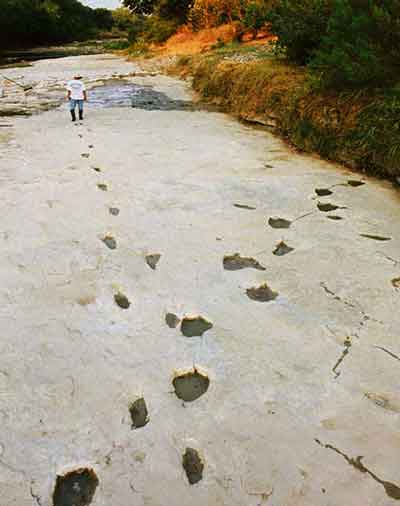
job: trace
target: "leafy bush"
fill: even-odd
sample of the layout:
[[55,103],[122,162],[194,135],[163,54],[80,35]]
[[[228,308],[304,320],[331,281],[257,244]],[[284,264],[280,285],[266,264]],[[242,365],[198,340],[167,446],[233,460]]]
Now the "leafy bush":
[[104,44],[104,48],[107,50],[121,50],[126,49],[130,46],[130,42],[128,40],[124,39],[119,39],[121,40],[116,40],[108,42]]
[[381,85],[395,80],[400,77],[400,0],[333,0],[333,6],[326,33],[323,37],[312,63],[313,68],[321,71],[324,84],[338,88],[366,85]]
[[309,62],[312,58],[316,50],[321,46],[322,40],[327,30],[330,9],[328,0],[280,0],[267,14],[266,18],[270,22],[272,32],[278,37],[277,48],[284,51],[289,60],[303,65]]
[[176,31],[178,27],[178,22],[172,19],[172,20],[165,19],[154,15],[146,19],[145,31],[143,35],[144,40],[160,44],[164,42],[173,35]]
[[147,19],[142,16],[134,16],[128,30],[128,39],[131,44],[135,44],[141,37],[145,31],[146,29],[146,20]]
[[0,17],[0,50],[7,47],[24,46],[57,42],[65,42],[73,40],[83,40],[96,34],[98,29],[111,28],[113,22],[111,13],[103,9],[92,9],[83,5],[76,0],[47,0],[43,1],[23,0],[1,0]]
[[264,27],[267,21],[267,17],[268,7],[266,2],[262,0],[252,0],[247,4],[245,8],[243,20],[243,24],[245,28],[252,31],[255,39],[258,31]]
[[213,27],[225,23],[229,22],[229,23],[242,18],[244,5],[249,0],[195,0],[191,9],[189,17],[192,24],[196,29]]
[[128,31],[135,19],[135,15],[131,13],[129,9],[122,7],[113,10],[112,13],[114,24],[115,29],[122,31]]
[[192,0],[159,0],[159,4],[155,10],[155,13],[162,18],[180,21],[178,22],[183,23],[186,21],[188,13],[192,3]]
[[366,107],[361,111],[356,131],[350,138],[353,148],[353,152],[358,158],[359,165],[363,166],[376,174],[381,174],[400,177],[400,90],[394,88],[387,90],[383,93],[377,95],[375,99]]
[[132,23],[128,32],[128,39],[131,44],[134,44],[140,41],[150,43],[162,43],[164,42],[175,33],[178,27],[178,22],[175,20],[167,20],[155,15],[152,15],[147,17],[141,16],[135,16],[134,22]]
[[133,13],[139,15],[150,15],[154,14],[162,18],[169,19],[175,19],[182,23],[186,21],[186,17],[192,2],[192,0],[123,0],[123,5],[129,9]]

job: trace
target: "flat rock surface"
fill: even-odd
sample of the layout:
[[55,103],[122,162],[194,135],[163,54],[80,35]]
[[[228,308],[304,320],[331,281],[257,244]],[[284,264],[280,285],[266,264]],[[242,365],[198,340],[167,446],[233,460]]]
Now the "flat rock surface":
[[[0,198],[2,250],[0,296],[0,502],[2,506],[52,506],[56,478],[76,469],[93,470],[98,480],[92,506],[218,506],[387,506],[398,503],[400,439],[400,338],[399,333],[400,289],[391,281],[400,277],[400,198],[390,184],[359,176],[366,184],[352,188],[346,180],[359,178],[344,168],[292,152],[282,141],[262,130],[242,125],[226,115],[188,108],[95,107],[88,103],[83,124],[72,124],[65,106],[28,117],[0,118],[9,126],[0,128]],[[9,73],[15,77],[23,71],[27,82],[41,80],[45,96],[48,76],[61,85],[76,70],[89,79],[140,71],[133,64],[108,56],[90,56],[47,61]],[[166,76],[131,76],[130,82],[165,95],[175,103],[191,100],[188,85]],[[207,391],[187,404],[174,394],[173,379],[181,372],[195,367],[210,379]],[[164,321],[169,312],[181,319],[200,315],[213,325],[203,336],[188,338]],[[191,486],[181,463],[187,447],[198,451],[204,466],[201,480]],[[257,259],[266,270],[245,269],[232,272],[223,269],[223,258],[235,252]],[[334,221],[318,210],[315,192],[319,188],[331,188],[333,194],[317,201],[335,202],[342,220]],[[139,398],[145,399],[149,420],[146,425],[133,431],[129,407]],[[279,296],[265,304],[247,297],[246,290],[266,284]],[[292,221],[290,229],[273,229],[267,222],[274,215]],[[149,269],[143,258],[151,251],[163,256],[156,270]],[[278,256],[272,253],[281,240],[295,249],[290,255]],[[98,239],[107,235],[118,238],[118,248],[112,252]],[[131,303],[125,311],[113,301],[116,293],[124,293]],[[233,206],[236,202],[249,203],[256,209],[251,211]],[[98,191],[99,183],[107,184],[108,192]],[[119,208],[119,216],[111,216],[109,208]],[[378,241],[366,236],[388,237],[389,241]]]

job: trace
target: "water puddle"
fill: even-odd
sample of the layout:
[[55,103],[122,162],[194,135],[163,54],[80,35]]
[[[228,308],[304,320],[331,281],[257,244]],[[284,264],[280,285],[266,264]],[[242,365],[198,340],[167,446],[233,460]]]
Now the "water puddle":
[[118,107],[131,107],[131,99],[137,86],[126,81],[116,80],[105,85],[96,87],[88,91],[88,95],[89,103],[91,108]]
[[150,86],[133,84],[122,80],[115,80],[104,85],[93,88],[89,93],[89,103],[92,108],[117,107],[130,107],[147,110],[161,110],[165,111],[178,110],[195,110],[196,106],[191,101],[179,100],[174,99],[162,92],[155,90]]

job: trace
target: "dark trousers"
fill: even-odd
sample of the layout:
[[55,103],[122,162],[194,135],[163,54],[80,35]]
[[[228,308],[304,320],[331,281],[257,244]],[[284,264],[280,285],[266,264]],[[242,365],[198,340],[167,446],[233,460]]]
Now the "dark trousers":
[[83,107],[84,101],[82,100],[78,100],[70,99],[70,105],[69,103],[72,120],[72,121],[76,121],[76,117],[75,110],[78,106],[79,118],[81,121],[83,118]]

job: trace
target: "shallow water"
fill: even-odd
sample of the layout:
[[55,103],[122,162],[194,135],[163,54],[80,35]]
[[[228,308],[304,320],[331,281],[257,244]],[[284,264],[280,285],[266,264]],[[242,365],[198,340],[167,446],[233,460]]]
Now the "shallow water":
[[90,107],[98,108],[111,107],[131,107],[148,110],[163,110],[167,111],[176,110],[194,110],[194,104],[190,101],[173,99],[163,92],[155,90],[152,86],[146,85],[146,86],[134,84],[119,80],[112,83],[97,87],[89,91],[89,99]]
[[133,94],[138,86],[127,82],[115,82],[115,83],[97,87],[88,92],[90,105],[92,107],[98,108],[111,107],[130,107]]

